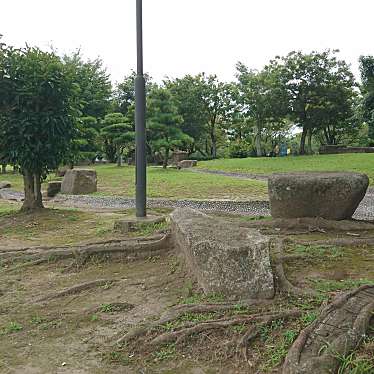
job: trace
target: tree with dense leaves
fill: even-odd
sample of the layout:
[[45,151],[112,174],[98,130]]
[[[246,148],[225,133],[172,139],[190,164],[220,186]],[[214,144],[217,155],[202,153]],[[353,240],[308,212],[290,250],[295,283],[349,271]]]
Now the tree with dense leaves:
[[118,166],[122,166],[122,157],[124,154],[127,155],[131,152],[134,146],[135,133],[131,124],[122,113],[111,113],[106,115],[102,123],[101,135],[104,141],[108,148],[115,150],[115,155]]
[[243,63],[237,63],[237,76],[239,83],[239,89],[240,95],[238,99],[242,106],[242,111],[247,121],[254,129],[255,145],[257,156],[259,157],[264,155],[264,151],[262,143],[262,138],[266,129],[268,133],[274,130],[278,132],[282,130],[286,123],[285,118],[288,106],[288,101],[279,83],[276,70],[268,67],[261,71],[251,70],[247,68]]
[[174,102],[171,94],[167,88],[163,87],[154,87],[149,95],[147,103],[147,123],[148,141],[153,151],[158,152],[162,159],[163,167],[166,168],[168,164],[169,157],[172,150],[183,148],[194,140],[182,131],[181,126],[183,119],[178,113],[178,109]]
[[203,100],[203,92],[201,82],[201,76],[196,76],[186,75],[185,77],[165,81],[165,85],[169,90],[172,95],[179,114],[182,116],[183,120],[181,127],[182,131],[191,137],[193,141],[187,151],[192,154],[195,150],[199,152],[204,156],[208,156],[204,151],[205,141],[207,130],[208,117],[205,104]]
[[79,86],[79,93],[81,101],[81,107],[82,117],[93,117],[97,119],[103,118],[110,110],[111,106],[112,92],[112,86],[109,77],[109,75],[103,65],[102,60],[98,58],[92,61],[84,61],[79,51],[71,55],[67,55],[63,56],[63,60],[66,66],[66,68],[70,70],[71,74],[74,78],[75,83]]
[[9,163],[19,166],[23,175],[24,183],[25,198],[21,210],[28,211],[43,208],[41,189],[41,183],[49,171],[56,169],[67,154],[74,133],[76,118],[79,114],[79,88],[70,72],[58,56],[51,52],[45,52],[33,47],[16,49],[1,43],[0,51],[0,159],[6,159]]
[[308,148],[311,148],[311,140],[313,135],[322,128],[329,129],[345,122],[353,115],[350,106],[354,96],[355,81],[349,67],[345,61],[339,60],[336,56],[337,51],[328,50],[323,52],[313,52],[306,54],[299,52],[292,52],[284,57],[278,57],[270,63],[267,68],[275,71],[289,103],[289,118],[302,129],[300,144],[300,154],[306,154],[305,144],[308,137]]
[[360,68],[362,84],[362,92],[363,98],[362,109],[362,113],[364,121],[368,124],[368,135],[371,144],[374,144],[374,56],[361,56],[359,60],[360,62]]

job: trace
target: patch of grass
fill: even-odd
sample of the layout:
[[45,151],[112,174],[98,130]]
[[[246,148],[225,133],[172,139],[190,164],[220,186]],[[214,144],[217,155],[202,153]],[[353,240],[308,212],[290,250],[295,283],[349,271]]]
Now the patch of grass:
[[23,330],[23,326],[17,322],[12,321],[6,326],[1,331],[1,335],[10,334],[18,332],[22,330]]
[[325,258],[327,257],[334,258],[342,258],[344,249],[335,246],[325,245],[303,245],[297,244],[299,245],[294,246],[293,250],[295,253],[309,255],[307,256]]
[[126,366],[130,364],[131,362],[131,358],[126,353],[119,351],[112,351],[110,352],[108,352],[105,356],[105,357],[103,358],[112,363],[118,363]]
[[317,291],[322,292],[327,292],[348,290],[354,288],[359,287],[366,284],[374,285],[374,279],[348,279],[339,281],[322,279],[313,279],[314,287]]
[[374,184],[374,171],[372,166],[374,161],[374,154],[338,154],[336,155],[331,155],[295,156],[271,158],[264,157],[260,158],[228,159],[220,159],[208,161],[203,161],[198,163],[198,168],[213,170],[219,170],[231,172],[262,174],[269,174],[277,172],[319,171],[349,171],[365,173],[370,177],[370,184]]
[[175,356],[176,352],[176,348],[175,344],[168,344],[159,350],[153,353],[154,361],[158,362],[173,358]]
[[370,374],[374,373],[374,360],[372,359],[362,357],[358,357],[354,351],[350,354],[346,355],[334,355],[338,359],[340,365],[338,370],[338,374]]
[[[164,169],[161,167],[153,167],[151,166],[147,168],[147,193],[149,197],[159,198],[180,199],[219,199],[262,200],[267,198],[267,187],[264,181],[244,180],[217,175],[196,173],[174,169]],[[135,168],[131,166],[118,167],[113,164],[91,166],[90,168],[96,169],[98,176],[98,191],[95,195],[110,196],[118,196],[135,197]],[[22,175],[12,175],[12,178],[8,178],[15,190],[22,191],[23,187]],[[0,181],[7,180],[8,175],[0,175]]]

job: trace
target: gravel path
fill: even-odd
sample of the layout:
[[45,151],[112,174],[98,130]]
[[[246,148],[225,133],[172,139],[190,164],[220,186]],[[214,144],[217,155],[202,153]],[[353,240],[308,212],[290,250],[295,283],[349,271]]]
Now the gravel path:
[[[166,207],[170,208],[183,207],[189,207],[209,212],[223,212],[234,213],[251,216],[270,216],[269,201],[239,201],[217,200],[180,200],[158,199],[148,199],[148,208],[161,208]],[[133,198],[119,197],[105,197],[89,195],[59,195],[51,201],[60,205],[79,208],[108,209],[122,209],[135,208],[135,202]],[[374,188],[369,188],[365,197],[356,211],[354,218],[374,220]],[[23,198],[23,194],[9,189],[0,190],[0,198],[19,201]]]

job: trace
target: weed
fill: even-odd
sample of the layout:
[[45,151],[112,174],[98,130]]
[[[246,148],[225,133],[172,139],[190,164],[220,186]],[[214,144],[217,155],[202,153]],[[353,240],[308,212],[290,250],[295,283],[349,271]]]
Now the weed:
[[122,352],[118,351],[111,351],[105,355],[105,357],[109,362],[122,364],[123,365],[129,365],[131,361],[131,358],[126,354]]
[[314,282],[316,290],[322,292],[330,292],[340,290],[347,290],[361,286],[365,284],[369,284],[374,285],[374,280],[366,279],[357,279],[359,280],[352,279],[348,279],[339,281],[322,279],[318,279],[314,280],[311,280]]
[[374,371],[374,364],[373,360],[366,358],[356,356],[355,352],[350,353],[352,354],[346,355],[341,355],[337,354],[334,356],[338,359],[340,366],[338,370],[338,374],[372,374]]
[[44,320],[43,318],[37,315],[33,315],[35,316],[32,316],[30,322],[35,325],[37,325],[41,324]]
[[12,321],[2,330],[2,334],[9,334],[18,332],[22,330],[23,328],[24,327],[20,324]]
[[91,322],[95,322],[99,319],[97,315],[95,314],[93,314],[90,318]]
[[100,307],[100,311],[103,313],[111,313],[115,310],[114,309],[112,304],[102,304]]
[[169,344],[164,347],[160,349],[160,350],[153,353],[156,362],[161,361],[172,358],[176,353],[176,349],[175,344]]

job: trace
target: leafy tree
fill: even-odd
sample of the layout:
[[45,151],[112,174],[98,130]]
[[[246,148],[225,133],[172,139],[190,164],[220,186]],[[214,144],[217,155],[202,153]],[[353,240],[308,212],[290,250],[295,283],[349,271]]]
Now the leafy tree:
[[201,92],[201,97],[205,114],[207,119],[207,127],[211,145],[210,154],[212,158],[217,158],[217,148],[218,132],[226,123],[233,108],[232,95],[232,85],[221,82],[218,80],[217,76],[213,75],[207,76],[203,73],[198,76]]
[[70,152],[68,158],[67,156],[66,162],[72,166],[80,161],[84,161],[88,160],[94,162],[97,156],[100,155],[99,130],[99,125],[97,119],[94,117],[89,116],[87,117],[80,117],[77,121],[74,138],[71,144]]
[[361,73],[363,101],[362,106],[362,113],[364,121],[368,124],[368,136],[371,142],[374,143],[374,56],[361,56],[359,62],[360,60],[360,71]]
[[41,183],[49,171],[56,169],[67,153],[73,136],[76,115],[78,117],[78,88],[68,70],[59,57],[52,52],[44,52],[37,48],[29,47],[17,49],[1,44],[0,55],[0,159],[5,159],[14,165],[19,165],[24,178],[25,197],[22,210],[34,210],[42,207]]
[[79,94],[81,101],[81,107],[82,117],[87,117],[102,118],[111,109],[112,89],[111,82],[101,59],[98,58],[92,61],[84,61],[79,51],[78,51],[70,56],[67,55],[63,56],[63,60],[67,68],[70,72],[75,82],[79,87]]
[[[118,84],[115,89],[113,94],[114,98],[115,111],[121,113],[125,116],[127,116],[129,112],[135,103],[135,84],[136,72],[131,71],[131,73],[124,77],[123,81]],[[146,88],[147,94],[151,90],[153,86],[152,79],[148,74],[145,74]]]
[[237,67],[237,77],[239,81],[239,89],[240,95],[238,99],[242,106],[242,111],[247,121],[254,129],[255,144],[257,156],[261,156],[265,153],[262,144],[262,138],[265,132],[270,133],[273,131],[277,132],[282,131],[286,123],[284,119],[287,113],[288,101],[278,81],[277,70],[270,67],[266,68],[262,71],[249,70],[244,64],[238,62]]
[[[170,79],[165,82],[165,85],[173,96],[173,100],[178,110],[183,119],[181,126],[181,130],[186,134],[190,136],[193,140],[190,145],[189,153],[192,153],[196,150],[200,152],[203,156],[207,156],[203,149],[203,145],[205,144],[205,139],[207,135],[207,128],[208,118],[205,104],[203,100],[203,89],[201,80],[201,76],[195,76],[187,75],[182,78],[171,80]],[[201,139],[204,140],[202,145]]]
[[125,152],[126,156],[132,149],[135,136],[132,126],[128,121],[125,116],[121,113],[112,113],[106,115],[102,123],[101,134],[108,149],[115,150],[115,155],[117,162],[117,166],[122,166],[122,157]]
[[353,75],[345,61],[337,59],[335,55],[337,51],[328,50],[323,52],[313,52],[306,54],[299,52],[292,52],[284,57],[278,57],[270,63],[267,68],[276,71],[279,78],[279,82],[282,87],[289,103],[289,118],[302,128],[302,134],[300,142],[300,154],[305,154],[305,146],[307,137],[310,150],[312,136],[321,128],[331,128],[347,121],[352,115],[350,108],[350,103],[353,96],[355,84]]
[[186,134],[181,130],[182,118],[178,113],[177,106],[174,104],[171,93],[165,87],[154,87],[150,93],[147,104],[147,117],[148,139],[153,151],[158,152],[162,158],[164,168],[167,168],[170,151],[178,148],[182,148],[192,141],[192,138]]

